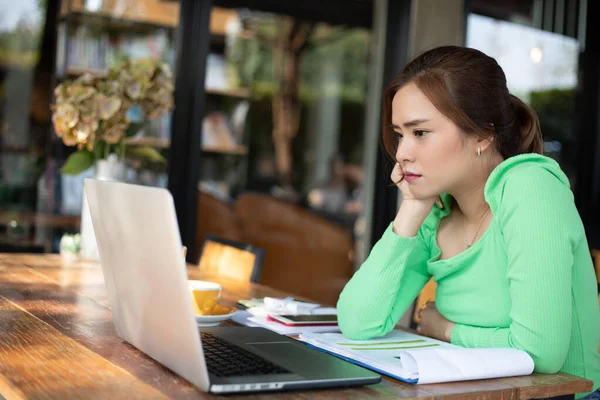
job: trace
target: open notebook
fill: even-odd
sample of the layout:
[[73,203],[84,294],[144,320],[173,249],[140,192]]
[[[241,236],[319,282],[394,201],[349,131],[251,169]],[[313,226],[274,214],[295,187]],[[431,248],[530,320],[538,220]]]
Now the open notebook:
[[397,330],[394,330],[386,335],[372,340],[359,341],[346,339],[341,333],[302,333],[299,339],[314,347],[354,363],[408,383],[422,384],[528,375],[533,372],[534,362],[526,352],[517,349],[503,348],[478,349],[464,348],[429,338]]

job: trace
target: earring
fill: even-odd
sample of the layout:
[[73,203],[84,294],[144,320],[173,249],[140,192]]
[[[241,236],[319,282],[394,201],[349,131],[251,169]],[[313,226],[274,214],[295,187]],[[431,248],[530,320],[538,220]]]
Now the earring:
[[477,156],[480,156],[481,154],[481,149],[479,146],[477,149]]

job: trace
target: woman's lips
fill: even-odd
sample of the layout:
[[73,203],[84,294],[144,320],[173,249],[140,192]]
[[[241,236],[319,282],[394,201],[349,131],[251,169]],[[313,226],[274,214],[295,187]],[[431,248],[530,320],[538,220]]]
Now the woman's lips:
[[411,182],[421,177],[421,175],[413,174],[406,174],[405,173],[404,178],[407,182]]

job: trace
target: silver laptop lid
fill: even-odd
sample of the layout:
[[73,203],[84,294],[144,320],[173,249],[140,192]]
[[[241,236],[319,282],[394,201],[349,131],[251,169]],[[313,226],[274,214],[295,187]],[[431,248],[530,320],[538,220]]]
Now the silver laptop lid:
[[205,391],[209,390],[209,380],[187,284],[187,274],[172,195],[165,189],[140,186],[121,183],[86,179],[84,184],[101,263],[117,333],[123,339]]

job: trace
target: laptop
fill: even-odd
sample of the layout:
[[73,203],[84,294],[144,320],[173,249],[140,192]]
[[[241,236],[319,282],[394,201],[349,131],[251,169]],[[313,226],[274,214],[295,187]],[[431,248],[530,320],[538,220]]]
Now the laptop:
[[195,320],[191,298],[188,289],[188,279],[173,199],[166,189],[87,179],[84,184],[104,277],[117,334],[123,339],[190,382],[205,392],[226,393],[352,386],[378,383],[381,379],[380,375],[312,348],[303,343],[263,328],[227,326],[199,329]]

